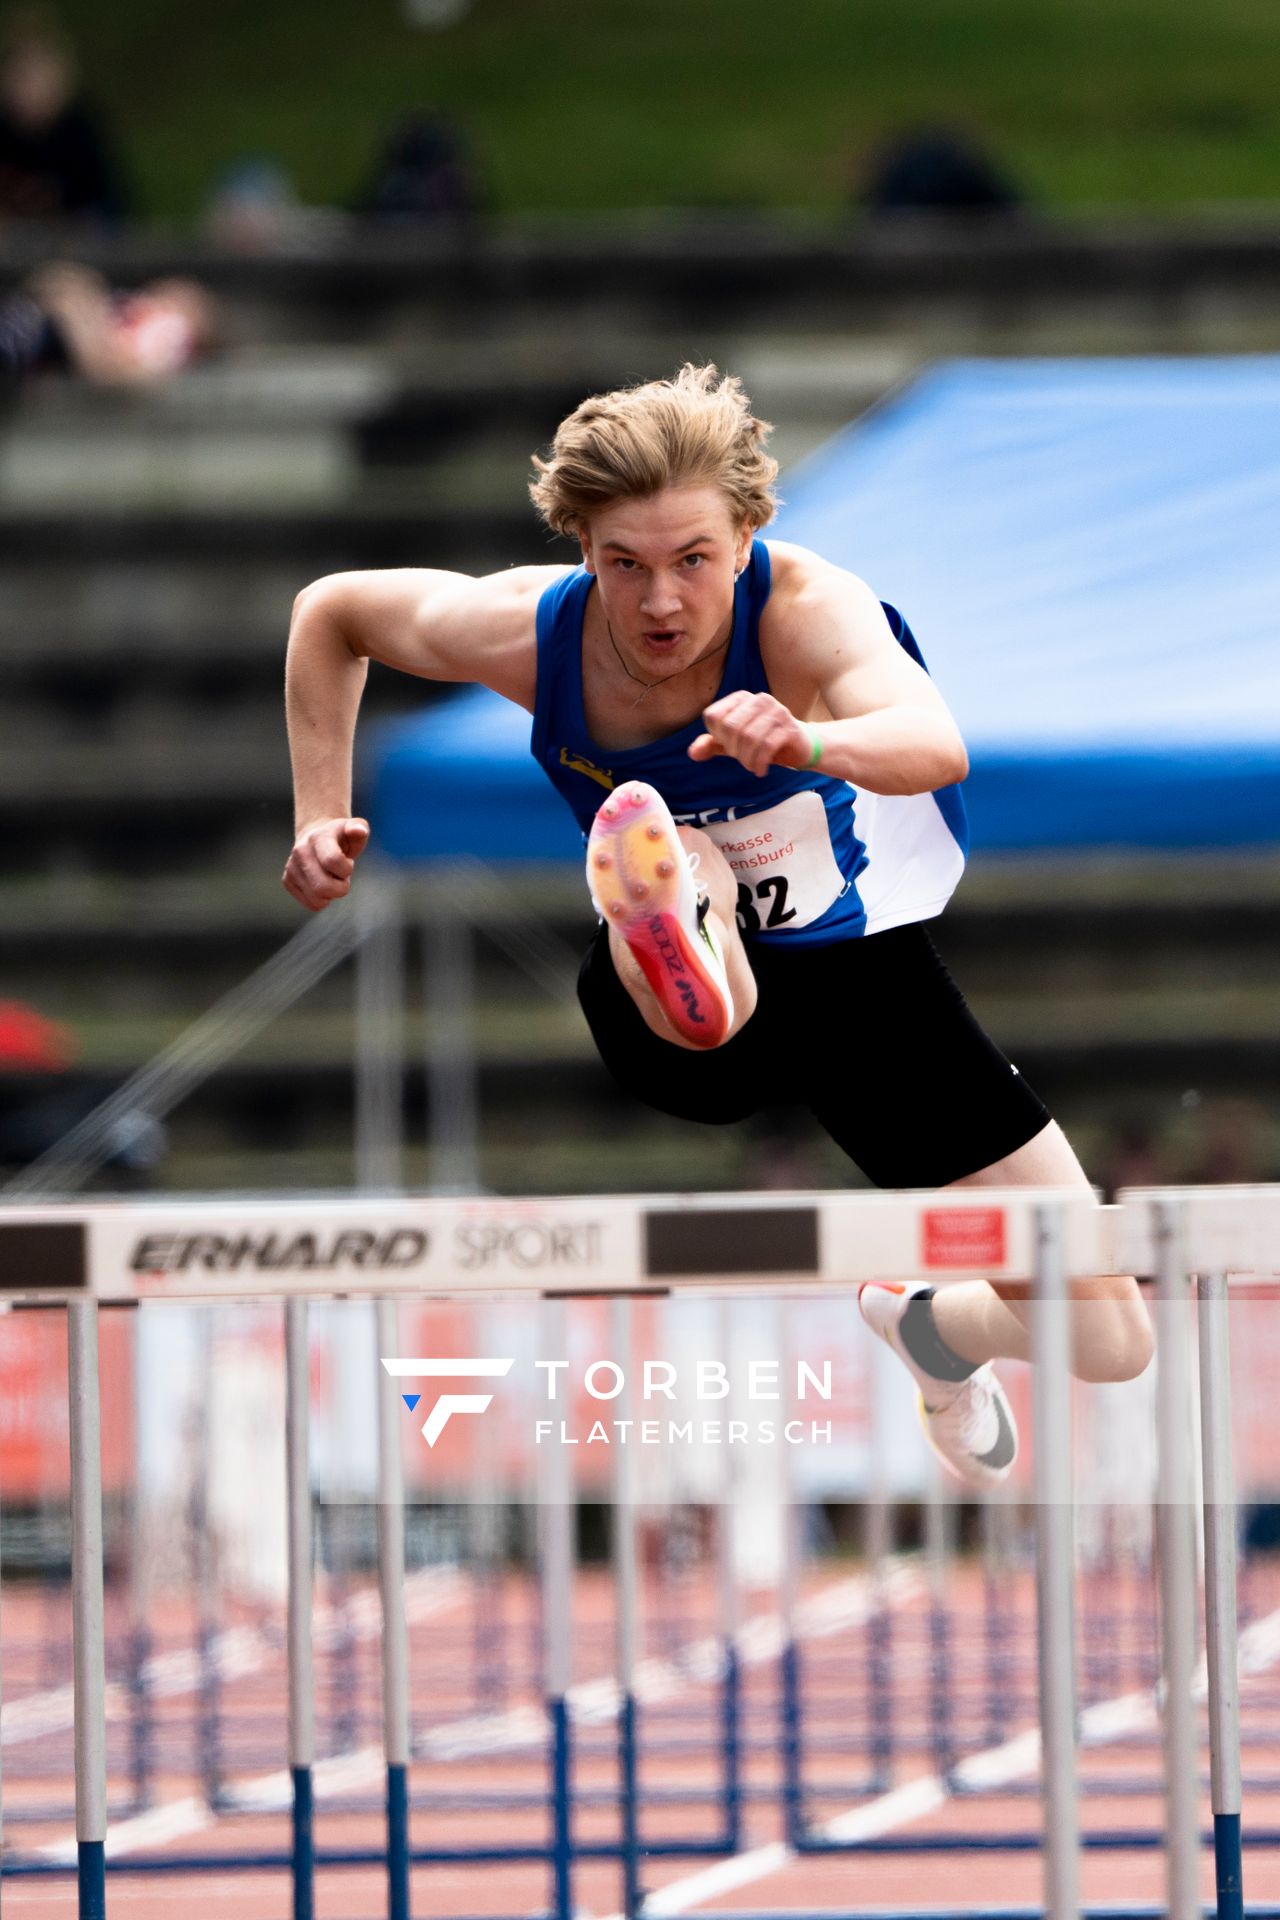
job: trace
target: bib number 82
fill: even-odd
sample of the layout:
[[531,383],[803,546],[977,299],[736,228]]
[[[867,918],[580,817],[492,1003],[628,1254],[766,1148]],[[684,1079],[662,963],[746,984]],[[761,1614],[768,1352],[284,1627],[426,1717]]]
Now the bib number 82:
[[[785,876],[775,875],[757,883],[754,889],[747,883],[738,883],[736,915],[740,931],[746,935],[783,926],[797,917],[795,908],[787,908],[788,881]],[[767,915],[762,921],[761,916],[766,900],[769,904]]]

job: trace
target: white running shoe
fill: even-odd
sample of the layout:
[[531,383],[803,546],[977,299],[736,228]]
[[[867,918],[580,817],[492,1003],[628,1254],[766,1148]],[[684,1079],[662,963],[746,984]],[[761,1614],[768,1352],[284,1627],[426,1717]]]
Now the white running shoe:
[[919,1386],[918,1409],[927,1440],[937,1456],[953,1474],[974,1487],[993,1487],[1007,1478],[1017,1458],[1018,1444],[1016,1425],[1005,1392],[990,1363],[984,1364],[961,1383],[942,1381],[926,1372],[911,1356],[901,1339],[901,1323],[909,1301],[928,1285],[867,1282],[859,1289],[859,1308],[866,1323],[881,1336],[908,1368]]
[[601,918],[619,931],[641,968],[667,1020],[681,1036],[700,1049],[719,1046],[732,1029],[733,1005],[724,959],[694,878],[695,857],[686,853],[669,810],[655,788],[633,780],[614,791],[598,811],[588,841],[587,876],[593,904]]

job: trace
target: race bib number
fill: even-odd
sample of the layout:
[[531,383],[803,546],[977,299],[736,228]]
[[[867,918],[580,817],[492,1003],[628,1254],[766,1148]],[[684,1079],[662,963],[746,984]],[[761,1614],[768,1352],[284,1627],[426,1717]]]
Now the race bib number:
[[740,820],[708,823],[705,829],[724,855],[738,882],[738,921],[744,934],[805,928],[821,917],[843,893],[847,884],[834,856],[824,803],[816,792],[809,790],[794,795],[774,807]]

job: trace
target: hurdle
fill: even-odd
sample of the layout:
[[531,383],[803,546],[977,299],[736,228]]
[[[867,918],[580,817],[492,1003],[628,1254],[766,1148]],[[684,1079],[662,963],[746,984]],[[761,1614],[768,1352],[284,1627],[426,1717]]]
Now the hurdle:
[[[1028,1278],[1036,1283],[1038,1586],[1044,1792],[1045,1910],[1051,1920],[1076,1914],[1079,1850],[1070,1605],[1069,1403],[1064,1330],[1068,1281],[1113,1270],[1157,1278],[1160,1288],[1162,1493],[1187,1524],[1170,1530],[1160,1581],[1186,1584],[1191,1516],[1189,1350],[1175,1345],[1192,1274],[1198,1277],[1212,1797],[1220,1917],[1244,1914],[1226,1318],[1229,1274],[1275,1274],[1280,1237],[1280,1189],[1191,1189],[1129,1192],[1111,1209],[1063,1192],[638,1197],[536,1202],[483,1199],[127,1202],[12,1207],[0,1215],[0,1292],[9,1304],[67,1304],[71,1430],[77,1876],[80,1920],[104,1920],[108,1883],[97,1355],[97,1307],[163,1298],[212,1300],[283,1296],[286,1312],[290,1502],[289,1759],[294,1784],[292,1870],[295,1916],[309,1916],[317,1864],[385,1863],[393,1920],[408,1912],[408,1862],[479,1858],[476,1854],[408,1846],[407,1660],[403,1654],[403,1560],[395,1427],[388,1421],[378,1469],[388,1524],[380,1525],[387,1841],[381,1853],[326,1856],[315,1847],[310,1639],[310,1493],[306,1478],[306,1298],[320,1294],[369,1297],[551,1295],[612,1295],[850,1290],[862,1279]],[[543,1587],[567,1604],[544,1612],[546,1673],[555,1751],[554,1831],[546,1849],[490,1848],[483,1858],[548,1860],[555,1920],[572,1920],[575,1857],[612,1857],[623,1865],[627,1915],[643,1912],[634,1806],[617,1845],[575,1849],[572,1829],[571,1736],[567,1704],[570,1546],[568,1499],[552,1499],[544,1514]],[[589,1212],[597,1226],[590,1257],[572,1272],[549,1276],[512,1263],[475,1275],[455,1255],[460,1228],[537,1219],[553,1230]],[[1175,1598],[1164,1612],[1169,1808],[1186,1808],[1192,1723],[1174,1694],[1190,1676],[1186,1605]],[[1200,1912],[1188,1879],[1186,1834],[1170,1854],[1170,1920]],[[625,1710],[635,1626],[624,1602],[618,1620],[618,1676]],[[621,1718],[625,1771],[634,1798],[634,1704]],[[789,1815],[790,1837],[802,1849],[819,1844]],[[618,1569],[635,1566],[618,1526]],[[5,1876],[38,1869],[6,1857]]]
[[309,1415],[310,1393],[307,1300],[295,1294],[285,1304],[286,1450],[288,1573],[287,1652],[288,1672],[288,1762],[292,1786],[292,1854],[293,1920],[314,1920],[314,1797],[315,1715],[312,1628],[313,1598],[313,1550],[309,1460]]
[[[1238,1920],[1244,1914],[1239,1692],[1236,1647],[1236,1554],[1227,1306],[1229,1276],[1274,1276],[1280,1264],[1280,1189],[1275,1187],[1201,1188],[1178,1190],[1126,1189],[1120,1195],[1118,1253],[1138,1272],[1156,1274],[1159,1282],[1162,1386],[1159,1415],[1163,1491],[1174,1504],[1164,1515],[1191,1513],[1187,1421],[1189,1361],[1181,1292],[1189,1275],[1197,1276],[1207,1685],[1210,1729],[1211,1802],[1218,1920]],[[1161,1598],[1166,1627],[1166,1752],[1170,1815],[1186,1820],[1181,1793],[1193,1766],[1193,1729],[1173,1686],[1189,1670],[1193,1621],[1188,1618],[1187,1584],[1194,1595],[1194,1546],[1179,1518],[1168,1532],[1161,1568]],[[1170,1862],[1169,1897],[1172,1920],[1200,1911],[1188,1844],[1175,1838]]]
[[[1108,1270],[1109,1250],[1099,1243],[1091,1268],[1087,1249],[1068,1250],[1065,1209],[1049,1202],[1029,1205],[1026,1224],[1033,1239],[1026,1264],[1035,1288],[1036,1309],[1033,1321],[1035,1497],[1037,1512],[1037,1627],[1042,1735],[1046,1912],[1055,1917],[1078,1912],[1077,1872],[1081,1843],[1076,1788],[1076,1703],[1074,1661],[1070,1382],[1066,1361],[1069,1342],[1068,1279]],[[807,1815],[800,1732],[801,1655],[795,1632],[787,1630],[782,1658],[786,1827],[789,1846],[799,1854],[863,1853],[886,1850],[885,1839],[816,1832]],[[946,1523],[945,1506],[935,1493],[926,1504],[930,1588],[929,1629],[934,1678],[946,1656],[940,1628],[936,1573]],[[936,1719],[931,1734],[938,1779],[949,1784],[954,1767],[948,1727]],[[996,1835],[987,1840],[992,1851],[1019,1845],[1018,1836]],[[884,1782],[886,1764],[881,1756],[878,1772]],[[794,1568],[788,1567],[788,1592],[794,1580]]]
[[[378,1568],[383,1630],[382,1641],[383,1718],[386,1788],[388,1920],[409,1920],[409,1799],[408,1778],[410,1757],[409,1658],[407,1622],[402,1602],[405,1570],[401,1439],[395,1400],[385,1391],[378,1394]],[[384,1297],[375,1303],[378,1354],[395,1354],[398,1350],[396,1302]]]

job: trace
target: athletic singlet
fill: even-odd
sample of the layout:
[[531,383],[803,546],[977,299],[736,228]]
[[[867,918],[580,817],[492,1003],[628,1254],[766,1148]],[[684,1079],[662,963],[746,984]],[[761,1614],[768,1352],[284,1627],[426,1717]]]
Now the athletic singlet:
[[[688,758],[687,747],[704,729],[699,717],[677,732],[635,748],[604,749],[587,733],[582,686],[582,624],[594,577],[579,566],[543,592],[537,610],[537,685],[530,749],[587,834],[605,792],[633,777],[655,786],[679,823],[701,827],[718,844],[738,879],[738,923],[750,937],[786,945],[817,944],[858,937],[939,914],[957,884],[967,851],[967,827],[959,786],[914,796],[877,796],[820,772],[773,766],[759,779],[727,755],[701,763]],[[759,621],[771,588],[771,562],[766,544],[758,539],[735,591],[734,626],[717,699],[737,690],[770,692],[759,644]],[[897,642],[923,666],[919,648],[899,612],[884,606]]]

